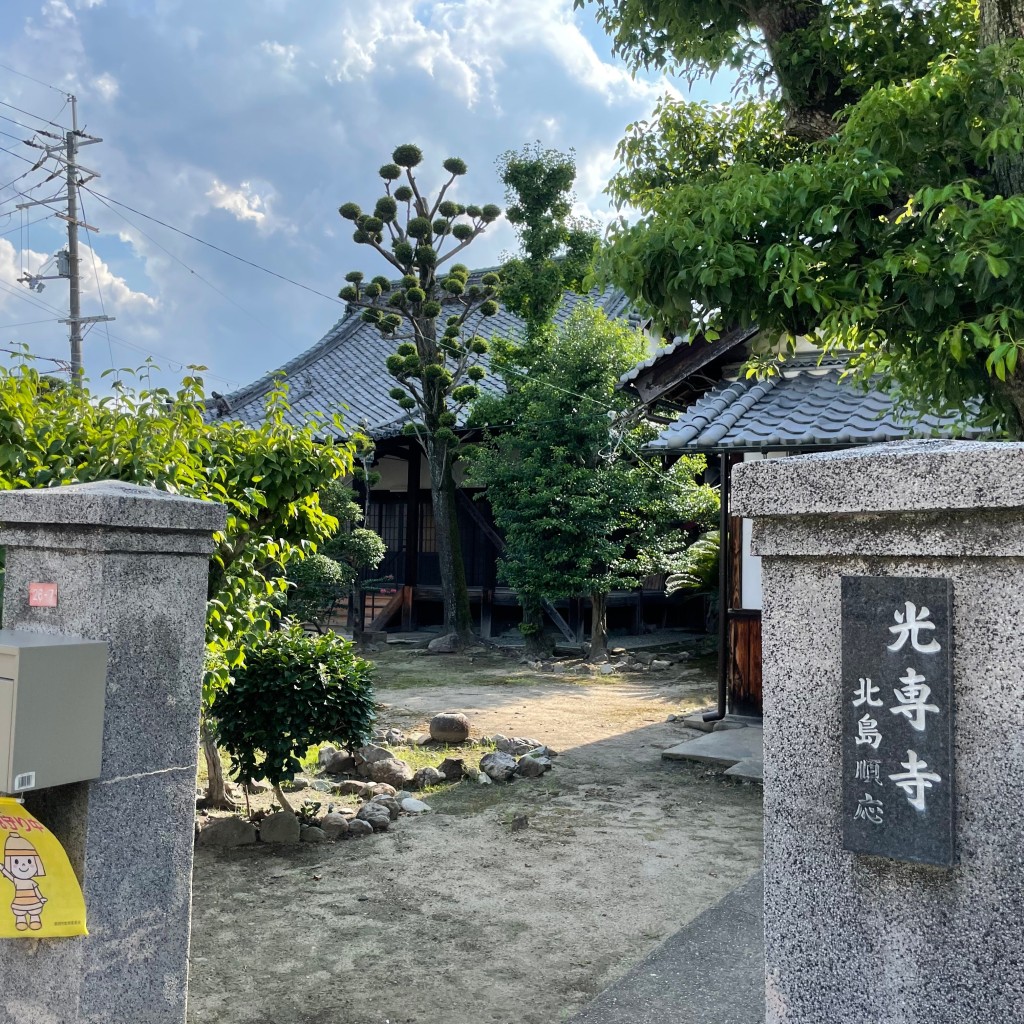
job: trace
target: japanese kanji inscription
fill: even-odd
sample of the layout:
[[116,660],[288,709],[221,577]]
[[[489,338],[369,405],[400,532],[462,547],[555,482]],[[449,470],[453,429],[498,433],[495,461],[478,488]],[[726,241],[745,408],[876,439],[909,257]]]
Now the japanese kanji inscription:
[[932,578],[842,577],[842,790],[843,847],[851,851],[940,866],[952,866],[954,858],[954,810],[955,784],[953,738],[952,635],[953,586],[949,580]]

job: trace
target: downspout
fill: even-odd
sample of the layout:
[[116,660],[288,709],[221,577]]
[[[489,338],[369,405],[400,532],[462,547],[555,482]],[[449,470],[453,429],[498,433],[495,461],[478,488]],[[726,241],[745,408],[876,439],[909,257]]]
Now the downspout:
[[719,637],[717,709],[705,713],[702,717],[704,722],[716,722],[725,718],[727,695],[728,637],[729,588],[729,547],[728,536],[730,479],[729,475],[728,454],[723,451],[720,455],[720,509],[719,594]]

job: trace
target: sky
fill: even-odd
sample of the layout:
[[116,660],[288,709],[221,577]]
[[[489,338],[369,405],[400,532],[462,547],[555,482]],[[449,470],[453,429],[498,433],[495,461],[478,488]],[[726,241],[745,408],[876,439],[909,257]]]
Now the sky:
[[[399,143],[414,142],[425,152],[418,179],[431,190],[443,181],[442,160],[460,155],[470,167],[453,196],[463,203],[504,203],[495,161],[504,152],[534,142],[576,154],[578,212],[606,224],[613,213],[603,190],[615,168],[614,151],[626,125],[646,117],[664,93],[717,101],[727,98],[727,84],[688,87],[655,75],[633,77],[616,57],[590,9],[572,11],[572,0],[32,0],[5,0],[5,33],[0,45],[0,338],[0,350],[28,346],[38,357],[67,360],[68,282],[50,279],[40,293],[17,281],[24,273],[55,274],[52,256],[66,244],[66,225],[41,205],[21,212],[16,204],[55,195],[59,185],[31,167],[39,153],[24,143],[40,129],[60,134],[71,123],[67,93],[76,95],[80,129],[104,141],[81,149],[79,163],[101,174],[82,190],[82,217],[95,231],[81,231],[83,315],[110,315],[115,320],[89,327],[84,346],[85,374],[102,390],[105,371],[155,363],[148,381],[172,388],[191,364],[204,365],[207,388],[227,393],[311,347],[345,311],[336,296],[347,270],[386,274],[387,264],[351,239],[352,226],[336,212],[348,200],[370,208],[381,192],[377,171]],[[462,257],[472,266],[491,266],[516,247],[512,229],[501,219],[471,244]]]

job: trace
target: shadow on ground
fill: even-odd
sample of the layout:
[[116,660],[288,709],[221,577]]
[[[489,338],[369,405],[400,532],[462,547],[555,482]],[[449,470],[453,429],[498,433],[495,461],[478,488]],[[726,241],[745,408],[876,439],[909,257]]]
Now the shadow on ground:
[[224,853],[196,852],[190,1024],[400,1024],[536,1024],[567,1020],[672,934],[747,880],[761,865],[760,788],[723,779],[716,769],[661,761],[660,752],[690,734],[666,714],[707,702],[712,685],[706,675],[655,683],[652,677],[590,685],[555,681],[512,693],[472,684],[381,693],[390,721],[413,726],[441,708],[457,707],[470,713],[475,732],[533,736],[563,751],[555,770],[540,779],[486,787],[469,781],[430,798],[434,813],[419,819],[401,818],[387,834],[325,846],[259,847]]

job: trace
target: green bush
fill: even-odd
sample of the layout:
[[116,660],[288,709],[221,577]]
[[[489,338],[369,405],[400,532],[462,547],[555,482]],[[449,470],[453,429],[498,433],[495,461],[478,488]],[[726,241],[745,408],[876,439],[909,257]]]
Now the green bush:
[[666,590],[670,594],[680,590],[716,591],[718,587],[718,580],[720,549],[720,536],[718,530],[712,530],[703,534],[691,545],[686,549],[672,568],[666,582]]
[[220,724],[219,743],[231,755],[232,767],[242,781],[264,778],[276,787],[301,769],[300,759],[314,743],[327,742],[350,749],[369,740],[375,715],[370,678],[373,665],[355,654],[354,645],[335,634],[307,635],[297,623],[288,622],[283,629],[265,635],[246,650],[246,666],[236,671],[234,684],[216,696],[212,711]]
[[287,614],[300,622],[314,624],[319,628],[329,617],[336,603],[347,595],[356,571],[323,554],[315,553],[289,567],[289,581],[295,585],[287,594]]

